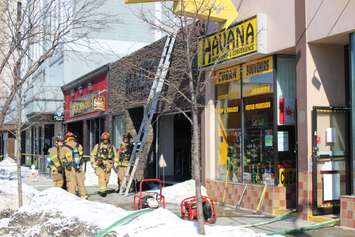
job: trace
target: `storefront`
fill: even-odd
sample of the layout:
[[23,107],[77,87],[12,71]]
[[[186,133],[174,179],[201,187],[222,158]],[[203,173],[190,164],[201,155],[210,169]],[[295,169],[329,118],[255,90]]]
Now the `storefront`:
[[106,117],[108,109],[107,77],[109,69],[109,65],[105,65],[89,73],[62,87],[65,102],[64,107],[64,118],[65,130],[73,132],[77,137],[78,142],[82,144],[84,148],[84,154],[88,155],[95,144],[99,142],[101,133],[108,128]]
[[63,118],[63,113],[53,113],[47,112],[45,113],[35,112],[27,114],[27,123],[23,125],[22,138],[21,140],[22,144],[22,158],[23,162],[21,162],[27,166],[31,166],[33,164],[37,164],[37,160],[39,156],[48,155],[48,149],[54,145],[55,136],[62,134],[63,130],[62,126]]
[[[213,116],[208,115],[206,125],[216,130],[205,128],[215,135],[215,140],[207,139],[205,147],[214,154],[207,163],[207,178],[206,185],[210,196],[218,201],[222,201],[234,205],[239,202],[243,208],[256,209],[261,203],[261,210],[270,213],[274,213],[280,210],[296,208],[296,182],[297,178],[296,139],[296,117],[295,56],[277,54],[266,56],[264,49],[266,33],[262,30],[267,18],[262,15],[257,15],[235,25],[226,30],[210,34],[200,39],[200,46],[199,65],[201,69],[206,71],[206,75],[210,75],[209,81],[210,89],[206,99],[207,103],[211,102]],[[227,39],[228,44],[222,48],[214,47],[214,42],[222,42]],[[244,197],[240,196],[245,188]]]

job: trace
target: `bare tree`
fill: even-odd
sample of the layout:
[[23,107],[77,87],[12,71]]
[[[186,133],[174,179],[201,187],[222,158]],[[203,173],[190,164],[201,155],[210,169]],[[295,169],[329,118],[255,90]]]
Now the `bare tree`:
[[[169,105],[184,114],[187,119],[191,124],[192,128],[191,150],[192,166],[192,173],[195,181],[197,205],[198,231],[201,234],[205,234],[203,209],[201,194],[201,149],[200,145],[201,137],[200,131],[201,119],[201,113],[205,106],[204,95],[208,78],[213,79],[212,74],[216,65],[221,61],[223,54],[221,53],[209,70],[209,75],[205,75],[204,71],[198,69],[198,38],[208,32],[210,28],[218,29],[220,26],[211,20],[220,9],[220,5],[221,1],[211,0],[195,0],[187,2],[181,1],[177,1],[173,3],[166,1],[162,1],[162,17],[158,19],[152,12],[142,11],[139,14],[141,19],[152,27],[169,35],[178,32],[173,54],[172,64],[169,69],[169,75],[165,82],[165,86],[168,92],[161,95],[161,101],[168,107],[164,109],[170,110]],[[176,11],[176,9],[184,10],[189,8],[188,13]],[[189,108],[190,116],[186,113],[186,108]],[[176,4],[181,4],[181,6],[176,6]],[[227,43],[224,47],[228,47]]]
[[[22,123],[23,95],[22,90],[26,82],[33,82],[35,74],[46,64],[49,59],[63,51],[65,47],[84,47],[89,40],[91,32],[98,32],[115,20],[115,16],[110,16],[99,10],[106,0],[80,0],[76,1],[66,0],[24,0],[20,1],[6,0],[0,0],[0,23],[2,30],[0,37],[0,84],[6,88],[0,113],[0,127],[2,126],[7,115],[12,111],[16,111],[16,123],[17,127],[16,134],[17,149],[16,156],[18,166],[17,173],[18,177],[19,207],[23,204],[22,196],[21,163],[21,131]],[[16,108],[13,106],[16,98]]]
[[[205,234],[201,187],[202,182],[201,179],[201,150],[200,122],[202,109],[204,105],[205,78],[203,72],[198,70],[197,62],[198,46],[198,37],[206,31],[209,24],[209,19],[201,22],[200,15],[202,13],[208,16],[213,10],[201,1],[195,1],[195,12],[188,17],[176,15],[172,4],[166,2],[162,3],[162,18],[158,19],[148,12],[141,12],[140,16],[142,20],[158,30],[162,31],[166,34],[171,34],[178,32],[173,54],[172,65],[170,64],[169,75],[165,82],[170,92],[162,95],[160,100],[165,102],[168,106],[180,101],[180,108],[175,106],[176,109],[183,113],[191,124],[192,130],[191,146],[192,172],[195,183],[195,188],[197,203],[198,233]],[[189,116],[184,109],[187,103],[192,116]],[[182,80],[187,83],[183,86],[180,85]],[[176,96],[171,96],[172,93]]]

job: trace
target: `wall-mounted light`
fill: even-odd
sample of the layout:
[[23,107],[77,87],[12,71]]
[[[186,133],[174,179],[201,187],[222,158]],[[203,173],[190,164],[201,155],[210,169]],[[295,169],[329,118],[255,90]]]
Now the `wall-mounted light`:
[[83,86],[81,84],[78,89],[79,93],[82,94],[83,92]]
[[93,88],[92,82],[89,82],[88,85],[88,89],[90,92],[94,89]]

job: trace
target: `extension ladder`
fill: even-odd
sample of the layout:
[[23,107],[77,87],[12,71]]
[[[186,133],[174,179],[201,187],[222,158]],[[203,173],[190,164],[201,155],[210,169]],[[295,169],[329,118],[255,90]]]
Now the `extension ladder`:
[[[140,157],[139,155],[145,144],[149,126],[156,111],[159,99],[166,76],[169,69],[170,63],[171,54],[173,50],[177,32],[172,34],[167,36],[167,40],[166,40],[160,60],[150,92],[147,102],[144,108],[144,114],[142,122],[138,133],[136,138],[137,138],[132,150],[126,173],[121,185],[119,193],[122,195],[124,191],[126,196],[127,196],[133,181],[135,173],[139,163]],[[127,176],[129,178],[127,181]]]

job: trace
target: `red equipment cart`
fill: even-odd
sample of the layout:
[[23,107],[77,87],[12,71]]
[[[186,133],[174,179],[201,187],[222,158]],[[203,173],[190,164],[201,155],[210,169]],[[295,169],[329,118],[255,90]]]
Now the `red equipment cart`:
[[[191,220],[197,219],[197,201],[196,196],[191,196],[193,197],[186,198],[182,200],[180,205],[181,217],[182,219],[187,218]],[[213,200],[206,196],[202,196],[203,214],[204,214],[205,222],[210,224],[214,224],[216,221],[216,213],[215,204]]]
[[[164,208],[166,207],[165,198],[162,194],[163,182],[159,179],[144,179],[140,181],[140,184],[139,193],[134,194],[133,207],[135,209],[151,208],[151,207],[145,203],[150,199],[155,199],[158,203],[160,205]],[[144,191],[144,193],[142,189],[143,187],[143,183],[147,183],[148,182],[159,183],[159,192],[149,191]]]

